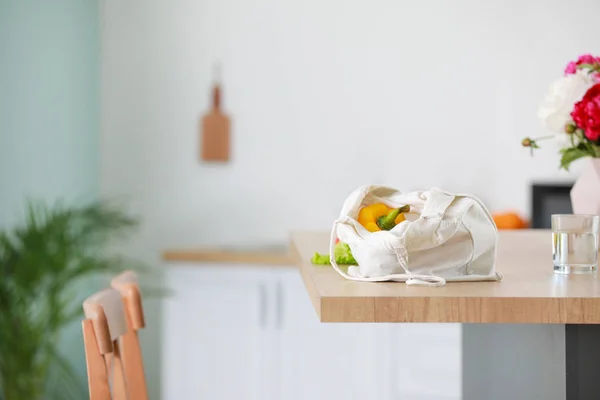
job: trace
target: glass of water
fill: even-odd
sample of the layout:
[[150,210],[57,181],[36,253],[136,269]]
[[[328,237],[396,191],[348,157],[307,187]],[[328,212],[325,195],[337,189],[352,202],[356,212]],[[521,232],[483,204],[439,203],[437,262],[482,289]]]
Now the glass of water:
[[554,272],[562,274],[584,274],[596,272],[598,267],[598,235],[600,223],[600,216],[594,215],[560,214],[551,216]]

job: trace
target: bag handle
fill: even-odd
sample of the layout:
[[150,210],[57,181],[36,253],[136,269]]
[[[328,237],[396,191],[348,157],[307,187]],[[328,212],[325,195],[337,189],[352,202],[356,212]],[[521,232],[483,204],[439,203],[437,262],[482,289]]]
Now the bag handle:
[[330,262],[332,266],[340,275],[349,280],[368,282],[381,282],[398,280],[401,281],[405,281],[406,285],[421,285],[435,287],[445,285],[446,281],[444,278],[431,275],[409,274],[411,273],[399,274],[394,274],[378,277],[363,278],[361,277],[354,277],[341,270],[335,260],[335,256],[334,252],[335,248],[335,242],[337,234],[337,227],[340,221],[336,220],[333,224],[330,237],[329,253],[330,255]]
[[429,193],[427,199],[424,204],[423,209],[420,216],[426,219],[437,218],[442,219],[446,211],[451,204],[455,200],[455,196],[442,191],[436,188],[432,188]]

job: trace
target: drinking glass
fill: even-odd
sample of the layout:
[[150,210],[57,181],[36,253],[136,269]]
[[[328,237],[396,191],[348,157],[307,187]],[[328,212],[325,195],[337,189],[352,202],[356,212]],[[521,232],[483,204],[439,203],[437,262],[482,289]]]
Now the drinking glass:
[[562,274],[586,274],[596,272],[598,267],[598,235],[600,223],[600,216],[596,215],[560,214],[551,215],[554,272]]

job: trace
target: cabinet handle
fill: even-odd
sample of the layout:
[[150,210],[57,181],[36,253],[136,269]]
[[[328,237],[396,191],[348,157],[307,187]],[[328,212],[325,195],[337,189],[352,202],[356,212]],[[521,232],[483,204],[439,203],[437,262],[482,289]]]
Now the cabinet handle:
[[284,314],[284,298],[282,285],[280,281],[277,281],[276,291],[277,311],[277,328],[280,329],[284,326],[283,325],[284,321],[283,322],[284,317],[283,312]]
[[259,323],[261,328],[266,328],[267,322],[267,305],[268,307],[267,300],[267,289],[266,284],[262,283],[259,287]]

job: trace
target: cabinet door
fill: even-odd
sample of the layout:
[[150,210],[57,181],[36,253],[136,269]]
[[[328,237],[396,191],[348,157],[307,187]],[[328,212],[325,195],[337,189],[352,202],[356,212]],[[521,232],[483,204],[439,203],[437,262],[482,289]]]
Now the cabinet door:
[[277,271],[279,277],[276,290],[277,317],[276,322],[279,344],[279,399],[292,400],[326,400],[337,399],[350,400],[385,399],[387,380],[378,378],[388,373],[381,356],[386,344],[383,340],[387,339],[389,345],[388,324],[343,323],[345,324],[320,323],[298,271]]
[[269,340],[267,332],[268,316],[269,276],[268,271],[249,267],[176,265],[170,266],[166,272],[168,287],[172,292],[164,301],[163,318],[163,365],[162,399],[244,400],[263,400],[268,398],[264,369],[270,370],[269,363],[270,352],[265,347]]
[[392,367],[393,394],[392,399],[431,400],[460,400],[462,396],[462,332],[461,324],[426,323],[415,323],[413,324],[395,324],[392,331],[391,363]]

